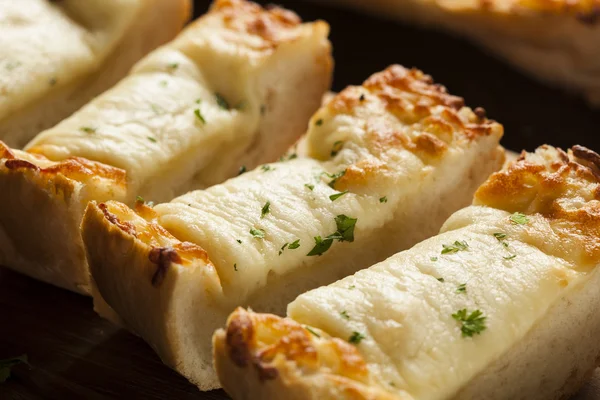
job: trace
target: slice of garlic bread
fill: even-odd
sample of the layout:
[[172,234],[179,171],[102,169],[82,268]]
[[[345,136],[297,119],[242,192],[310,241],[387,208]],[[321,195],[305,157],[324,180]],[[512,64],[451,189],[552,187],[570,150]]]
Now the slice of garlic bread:
[[545,400],[570,398],[595,368],[600,354],[600,318],[597,311],[600,306],[600,271],[596,268],[600,260],[600,156],[578,145],[568,152],[545,145],[532,154],[524,153],[516,162],[493,176],[477,190],[473,205],[454,214],[444,225],[440,234],[363,271],[332,284],[301,295],[288,306],[288,319],[238,310],[230,317],[227,327],[214,335],[216,367],[223,386],[236,399],[302,398],[307,399],[343,398],[362,399],[382,398],[447,399],[514,399]]
[[41,131],[50,127],[71,114],[95,96],[112,86],[128,72],[132,65],[150,51],[175,37],[190,16],[191,0],[64,0],[60,1],[38,0],[0,0],[0,139],[11,146],[20,148]]
[[[244,0],[217,0],[207,15],[195,22],[171,43],[155,51],[137,64],[130,75],[114,87],[53,128],[38,135],[27,147],[25,152],[5,149],[9,156],[0,160],[0,192],[12,194],[0,197],[0,264],[53,284],[84,293],[89,292],[89,279],[79,227],[85,205],[91,200],[104,201],[111,199],[133,205],[137,199],[160,202],[169,200],[192,189],[203,188],[235,176],[244,164],[251,168],[261,163],[276,160],[305,130],[331,80],[332,64],[327,24],[321,21],[303,24],[294,13],[280,8],[265,9]],[[108,171],[109,178],[97,175],[97,171]]]
[[314,115],[305,142],[308,157],[288,157],[202,191],[194,191],[152,209],[139,203],[135,212],[117,201],[88,206],[82,225],[93,277],[100,293],[95,298],[98,310],[106,311],[101,295],[125,325],[148,341],[164,361],[204,390],[218,386],[211,363],[211,335],[238,305],[250,305],[260,310],[283,313],[288,302],[304,291],[344,277],[438,232],[443,221],[454,211],[470,202],[476,187],[503,164],[504,154],[498,145],[503,126],[485,118],[481,109],[475,113],[420,71],[394,66],[369,78],[362,86],[347,88]]
[[535,78],[583,94],[595,107],[600,104],[600,2],[596,0],[387,0],[328,0],[336,3],[352,5],[362,10],[375,12],[387,17],[395,17],[405,21],[452,32],[468,38],[513,64]]

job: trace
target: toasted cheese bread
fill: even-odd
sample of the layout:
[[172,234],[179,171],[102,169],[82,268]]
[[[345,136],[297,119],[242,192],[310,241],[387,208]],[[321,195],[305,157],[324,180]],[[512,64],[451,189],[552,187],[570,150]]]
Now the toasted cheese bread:
[[327,24],[321,21],[304,25],[294,13],[279,8],[265,9],[244,0],[217,0],[207,15],[195,22],[171,43],[153,52],[136,65],[130,75],[113,88],[95,99],[69,118],[39,135],[22,151],[6,148],[0,151],[0,191],[12,195],[0,197],[0,264],[61,287],[84,293],[89,293],[89,275],[79,228],[84,208],[89,201],[119,200],[133,206],[138,198],[162,203],[192,189],[206,187],[236,175],[243,164],[250,168],[264,162],[275,160],[303,133],[331,80],[332,64]]
[[301,398],[306,399],[516,399],[545,400],[569,398],[594,370],[600,355],[600,320],[597,311],[600,304],[598,264],[600,260],[600,155],[578,145],[568,152],[544,145],[533,153],[524,153],[515,163],[495,174],[477,190],[473,205],[455,213],[444,225],[440,234],[365,270],[328,286],[303,294],[288,306],[288,319],[238,309],[229,319],[227,327],[214,335],[216,367],[224,387],[235,399]]
[[191,0],[64,0],[60,1],[38,0],[0,0],[0,139],[10,146],[21,148],[40,131],[50,127],[71,114],[95,96],[112,86],[128,72],[132,65],[150,51],[175,37],[190,16]]
[[346,88],[313,116],[305,141],[307,157],[286,156],[282,162],[268,164],[203,191],[194,191],[151,209],[139,203],[135,211],[118,202],[89,204],[81,228],[98,294],[94,294],[96,307],[105,317],[116,318],[151,344],[163,361],[204,390],[218,387],[211,360],[211,335],[237,305],[251,305],[261,310],[283,313],[288,302],[303,291],[334,281],[437,232],[447,216],[467,202],[478,185],[502,165],[504,154],[498,145],[503,126],[485,118],[481,109],[474,112],[420,71],[394,66],[374,75],[362,85]]
[[596,0],[435,0],[331,0],[331,2],[351,5],[363,10],[375,12],[388,17],[395,17],[402,20],[437,29],[443,29],[470,39],[537,79],[580,93],[596,106],[600,105],[600,36],[599,12],[600,3]]

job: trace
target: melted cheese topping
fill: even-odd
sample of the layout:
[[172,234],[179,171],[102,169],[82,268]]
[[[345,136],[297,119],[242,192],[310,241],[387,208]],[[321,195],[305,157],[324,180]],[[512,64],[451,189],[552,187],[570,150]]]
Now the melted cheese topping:
[[45,0],[0,0],[0,118],[6,117],[52,90],[74,81],[98,68],[122,38],[127,29],[133,23],[137,12],[142,5],[141,0],[89,0],[84,3],[78,0],[64,0],[57,2]]
[[[329,105],[314,117],[308,135],[312,153],[324,159],[302,158],[266,165],[221,184],[202,191],[194,191],[154,208],[155,215],[150,217],[180,240],[194,243],[206,250],[232,300],[237,303],[261,287],[265,287],[270,276],[284,274],[333,257],[329,249],[322,258],[308,255],[316,244],[316,237],[323,239],[336,233],[339,229],[336,217],[343,216],[356,219],[354,234],[358,242],[370,237],[390,221],[417,207],[416,201],[427,192],[434,197],[438,190],[454,183],[446,171],[468,171],[480,154],[481,146],[494,149],[502,133],[500,125],[455,104],[457,98],[448,95],[419,71],[394,66],[370,79],[363,87],[352,88],[340,94],[334,102],[354,103],[343,112]],[[390,112],[390,100],[404,92],[403,83],[416,89],[412,101],[422,107],[415,116],[412,108],[399,117]],[[443,143],[443,151],[432,154],[418,145],[421,135]],[[335,240],[330,246],[339,250],[350,243]],[[284,246],[297,241],[300,247],[293,249]],[[372,82],[379,82],[378,89],[371,89]],[[268,203],[268,212],[262,212]]]
[[[441,234],[370,268],[331,285],[302,295],[289,305],[288,314],[294,320],[320,329],[330,335],[349,340],[356,331],[364,336],[358,347],[374,380],[382,387],[392,392],[399,391],[423,400],[448,398],[523,338],[558,300],[585,283],[589,274],[600,261],[597,229],[600,219],[598,196],[600,156],[577,145],[569,154],[545,145],[534,154],[525,154],[505,170],[493,175],[477,192],[475,205],[455,213],[445,224]],[[460,322],[452,315],[466,309],[466,316],[479,309],[485,319],[485,329],[470,337],[463,337]],[[513,212],[527,213],[524,223],[514,223]],[[458,242],[465,244],[449,252],[443,249]]]
[[[547,233],[542,221],[534,221],[526,228],[511,224],[508,212],[472,207],[457,214],[447,223],[447,227],[477,219],[477,223],[439,235],[366,270],[327,287],[315,290],[301,296],[288,307],[288,315],[297,321],[320,328],[332,335],[348,340],[355,331],[366,337],[358,345],[371,373],[380,386],[392,391],[402,390],[422,400],[448,398],[527,333],[555,301],[584,280],[591,265],[575,267],[566,260],[546,254],[528,240],[530,235]],[[486,318],[486,329],[472,338],[461,337],[461,324],[451,316],[464,308],[468,314],[479,309]],[[452,254],[441,254],[444,245],[450,245],[456,241],[466,241],[469,249]],[[493,235],[497,231],[506,233],[507,248]],[[466,283],[466,291],[462,293],[458,287]]]
[[[135,66],[131,75],[63,122],[39,135],[27,147],[28,151],[41,154],[53,160],[63,160],[76,155],[126,170],[130,203],[138,194],[155,201],[165,201],[193,186],[207,186],[221,177],[207,167],[217,168],[225,152],[234,156],[253,142],[261,117],[261,110],[268,101],[270,79],[276,72],[277,58],[269,57],[279,45],[322,34],[307,25],[299,25],[299,20],[279,9],[266,11],[258,6],[242,1],[222,0],[215,3],[211,12],[187,29],[174,41],[153,53]],[[204,170],[199,182],[190,182],[198,170]]]

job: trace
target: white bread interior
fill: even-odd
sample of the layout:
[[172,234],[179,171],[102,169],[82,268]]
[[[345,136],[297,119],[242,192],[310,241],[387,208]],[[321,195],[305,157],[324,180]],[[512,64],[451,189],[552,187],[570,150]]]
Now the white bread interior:
[[0,66],[3,71],[0,82],[0,139],[12,147],[21,148],[38,133],[54,125],[74,112],[94,97],[112,86],[125,76],[134,63],[152,50],[175,37],[191,14],[191,0],[87,0],[83,8],[80,0],[65,0],[58,2],[43,0],[29,0],[15,1],[5,0],[0,3],[0,13],[5,17],[0,20],[0,58],[5,60]]

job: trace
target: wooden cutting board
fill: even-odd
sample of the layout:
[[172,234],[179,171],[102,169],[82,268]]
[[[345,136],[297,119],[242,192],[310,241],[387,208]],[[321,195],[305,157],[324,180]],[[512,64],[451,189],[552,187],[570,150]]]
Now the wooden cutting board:
[[[14,369],[14,377],[0,386],[0,399],[104,399],[108,398],[179,399],[226,399],[226,395],[221,391],[202,393],[164,365],[143,341],[101,319],[93,313],[91,300],[41,283],[0,268],[0,359],[23,354],[28,354],[31,367],[21,366]],[[369,75],[393,63],[419,67],[448,87],[451,92],[465,96],[468,105],[485,107],[489,115],[504,124],[506,133],[503,143],[513,150],[532,149],[544,142],[565,147],[578,143],[600,151],[600,137],[596,134],[600,121],[600,113],[588,108],[581,100],[535,82],[462,40],[434,32],[422,31],[392,22],[326,6],[326,0],[320,4],[289,0],[277,0],[281,4],[295,10],[306,20],[324,19],[330,23],[336,61],[335,90],[361,82]],[[581,400],[600,400],[600,370],[574,399]],[[208,8],[208,0],[197,0],[195,14],[200,15]]]

